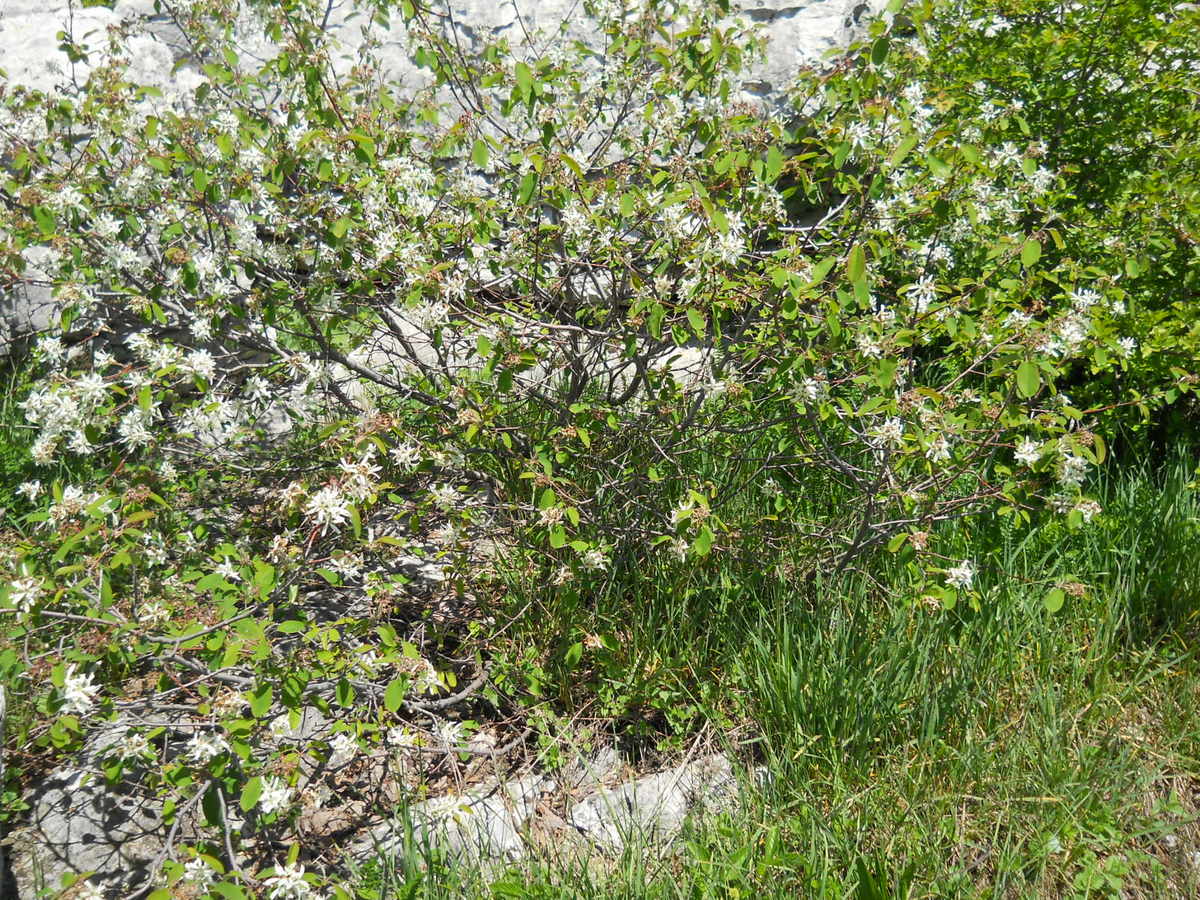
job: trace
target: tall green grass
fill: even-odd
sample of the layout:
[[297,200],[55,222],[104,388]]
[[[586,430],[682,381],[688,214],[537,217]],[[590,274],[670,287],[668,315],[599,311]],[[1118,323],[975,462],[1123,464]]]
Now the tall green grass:
[[[616,859],[549,854],[500,872],[484,872],[426,851],[376,863],[361,883],[380,896],[1124,897],[1195,896],[1200,889],[1195,803],[1200,789],[1200,676],[1193,648],[1200,594],[1195,562],[1200,556],[1200,505],[1191,484],[1195,462],[1187,448],[1178,448],[1164,464],[1108,467],[1098,490],[1106,513],[1091,526],[1074,532],[1055,524],[1021,528],[998,520],[958,524],[979,565],[980,607],[948,610],[909,600],[908,574],[885,555],[837,582],[786,577],[791,567],[771,559],[755,569],[713,567],[682,581],[664,581],[661,571],[619,581],[603,597],[565,597],[545,589],[515,596],[525,610],[505,638],[514,658],[543,660],[543,705],[570,714],[589,704],[606,712],[611,736],[642,748],[648,763],[697,735],[768,774],[761,783],[749,777],[741,805],[697,823],[666,855],[635,846]],[[1088,589],[1052,614],[1041,603],[1049,585],[1078,581]],[[563,653],[578,636],[597,632],[612,638],[567,666]]]

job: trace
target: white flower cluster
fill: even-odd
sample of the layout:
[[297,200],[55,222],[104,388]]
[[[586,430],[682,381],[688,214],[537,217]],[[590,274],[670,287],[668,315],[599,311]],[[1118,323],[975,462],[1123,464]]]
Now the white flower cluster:
[[89,673],[79,673],[73,664],[67,666],[64,677],[64,682],[62,690],[63,704],[61,711],[66,714],[85,715],[90,712],[96,701],[96,696],[101,688],[94,681],[93,675]]
[[311,896],[313,892],[312,887],[305,879],[305,870],[303,866],[298,864],[277,865],[274,870],[274,874],[266,879],[263,883],[267,889],[270,900],[302,900]]
[[336,530],[350,517],[350,504],[337,487],[330,485],[320,490],[310,497],[304,508],[305,515],[309,517],[321,530],[322,535],[330,528]]

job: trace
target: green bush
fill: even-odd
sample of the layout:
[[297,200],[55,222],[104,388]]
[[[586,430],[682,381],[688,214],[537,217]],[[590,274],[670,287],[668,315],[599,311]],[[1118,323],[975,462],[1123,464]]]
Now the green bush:
[[[1167,205],[1194,214],[1194,191],[1153,165],[1160,150],[1181,179],[1191,164],[1189,119],[1129,152],[1148,172],[1091,175],[1133,125],[1101,118],[1104,96],[1061,129],[1055,112],[1087,95],[1092,79],[1019,70],[1011,60],[1089,61],[1109,22],[1085,10],[1052,20],[1022,6],[991,56],[967,59],[944,50],[977,27],[963,8],[922,8],[875,27],[845,65],[801,76],[789,117],[738,94],[738,77],[756,44],[716,3],[589,6],[599,38],[534,57],[499,43],[465,59],[426,4],[398,5],[434,83],[414,96],[384,81],[369,53],[349,72],[332,65],[320,7],[305,0],[253,5],[251,24],[274,43],[264,61],[240,55],[233,8],[217,1],[165,7],[188,29],[203,77],[170,104],[128,80],[117,33],[80,93],[4,95],[3,261],[17,270],[38,253],[64,305],[61,333],[37,344],[38,382],[22,401],[38,465],[82,456],[104,475],[57,480],[5,547],[1,599],[12,622],[0,669],[10,684],[26,679],[45,652],[55,663],[19,738],[52,759],[77,749],[95,720],[124,721],[130,733],[103,773],[114,781],[150,759],[148,739],[181,745],[152,764],[144,784],[205,817],[191,868],[168,861],[168,876],[280,888],[298,873],[299,844],[273,869],[247,870],[292,838],[305,751],[333,759],[402,741],[463,753],[476,722],[445,711],[475,701],[487,682],[486,638],[455,654],[464,635],[397,611],[408,581],[397,558],[423,550],[448,565],[440,599],[483,606],[504,572],[534,585],[558,614],[607,603],[606,616],[636,622],[645,579],[686,598],[693,579],[736,577],[785,556],[801,571],[838,575],[886,548],[927,601],[981,605],[972,547],[938,543],[941,523],[988,512],[1023,523],[1048,515],[1082,529],[1101,511],[1084,489],[1120,411],[1163,403],[1189,389],[1190,318],[1168,289],[1188,286],[1189,220],[1162,221]],[[303,750],[269,743],[269,729],[310,703],[338,714],[338,738]],[[1195,86],[1194,69],[1166,55],[1162,79],[1142,72],[1135,91],[1166,130],[1166,108]],[[206,724],[187,745],[122,696],[136,682],[157,703],[193,702]],[[588,652],[629,669],[614,634],[547,635],[551,655],[568,671]],[[371,604],[323,619],[305,601],[324,588]],[[1183,46],[1183,19],[1167,21],[1152,39]],[[82,624],[88,638],[59,653],[57,641]],[[1105,60],[1117,77],[1136,78],[1130,60]],[[236,803],[246,823],[235,835],[225,812]]]

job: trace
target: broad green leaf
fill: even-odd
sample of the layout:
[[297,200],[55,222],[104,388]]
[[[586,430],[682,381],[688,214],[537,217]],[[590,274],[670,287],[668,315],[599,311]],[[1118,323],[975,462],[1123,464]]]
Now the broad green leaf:
[[514,73],[517,86],[520,93],[523,99],[528,100],[531,95],[534,81],[532,71],[526,63],[518,61],[516,64]]
[[1060,588],[1057,587],[1050,590],[1045,596],[1043,600],[1043,604],[1047,611],[1051,613],[1056,613],[1063,607],[1065,600],[1065,592]]
[[522,205],[528,204],[532,198],[537,185],[537,175],[533,172],[528,172],[522,179],[518,192],[518,202]]
[[775,146],[771,146],[768,150],[766,160],[765,178],[768,182],[777,180],[782,171],[784,160],[779,148]]
[[1024,266],[1030,267],[1036,263],[1040,257],[1042,249],[1039,241],[1032,237],[1029,237],[1022,247],[1020,254],[1021,261]]
[[564,656],[564,664],[568,670],[573,669],[577,666],[582,656],[583,650],[583,646],[582,642],[576,642],[569,647]]
[[851,282],[858,282],[865,276],[866,266],[865,254],[861,245],[855,245],[851,250],[848,257],[847,266],[847,276]]
[[254,776],[248,780],[242,791],[239,801],[239,804],[243,812],[248,812],[255,807],[262,793],[262,779],[258,776]]
[[394,714],[400,710],[404,703],[407,694],[408,682],[408,678],[395,678],[390,681],[384,693],[384,704],[387,710]]
[[1017,375],[1017,384],[1018,392],[1023,398],[1028,399],[1034,396],[1040,388],[1040,374],[1037,365],[1029,360],[1025,360],[1018,366]]
[[889,159],[889,165],[894,168],[900,165],[916,145],[919,141],[919,136],[915,134],[910,134],[901,141]]
[[478,139],[473,143],[472,154],[472,159],[476,166],[482,169],[487,169],[489,155],[487,142],[482,139]]
[[872,46],[870,55],[871,61],[875,66],[881,66],[886,60],[889,49],[889,38],[885,35],[878,38]]
[[251,711],[256,717],[261,718],[270,710],[273,700],[273,687],[269,684],[258,684],[249,694],[247,698],[248,699]]

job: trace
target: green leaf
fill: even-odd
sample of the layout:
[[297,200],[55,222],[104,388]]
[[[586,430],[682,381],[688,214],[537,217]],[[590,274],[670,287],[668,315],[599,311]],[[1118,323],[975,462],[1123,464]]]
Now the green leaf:
[[549,543],[552,548],[557,549],[563,547],[566,543],[566,533],[562,526],[556,525],[549,530]]
[[1029,360],[1025,360],[1018,366],[1017,375],[1017,387],[1019,395],[1026,399],[1033,397],[1038,392],[1040,385],[1040,374],[1035,363]]
[[471,157],[475,165],[481,169],[487,169],[489,155],[487,142],[482,139],[477,139],[473,145]]
[[239,805],[243,812],[249,812],[257,804],[262,792],[262,780],[260,776],[255,776],[248,780],[241,793],[239,801]]
[[528,65],[523,62],[517,61],[514,73],[517,87],[523,99],[528,100],[532,93],[534,79],[532,72]]
[[384,694],[384,704],[388,711],[394,714],[400,710],[404,703],[407,692],[408,682],[408,678],[395,678],[389,682]]
[[537,183],[537,175],[533,172],[528,172],[524,177],[521,182],[518,193],[518,202],[523,205],[528,204],[533,196]]
[[1020,254],[1021,261],[1024,266],[1030,267],[1036,263],[1040,257],[1042,250],[1040,242],[1031,236],[1026,241],[1022,247]]
[[1043,604],[1047,611],[1051,613],[1056,613],[1063,607],[1065,600],[1065,592],[1060,588],[1056,587],[1047,592],[1043,600]]
[[208,886],[207,890],[212,893],[220,895],[225,900],[247,900],[247,896],[243,888],[230,882],[225,881],[212,884]]
[[897,148],[889,159],[889,165],[893,168],[899,166],[917,144],[919,141],[919,136],[915,134],[910,134],[901,141]]
[[207,821],[210,825],[218,826],[222,824],[223,816],[217,785],[214,782],[206,791],[201,800],[201,806]]
[[583,650],[583,646],[582,642],[576,642],[569,647],[564,656],[564,664],[568,670],[573,669],[577,666],[582,656]]
[[54,233],[56,225],[56,221],[52,212],[46,208],[41,206],[34,206],[31,211],[34,219],[42,233],[47,236]]
[[894,380],[896,371],[898,366],[898,360],[894,358],[885,358],[880,361],[877,367],[876,374],[876,381],[880,387],[886,389],[890,388]]
[[348,217],[342,216],[333,223],[330,230],[334,238],[339,240],[344,237],[353,221]]
[[699,311],[689,308],[687,312],[688,321],[693,331],[697,337],[703,337],[706,329],[706,323],[704,317]]
[[773,181],[777,180],[782,171],[784,160],[779,148],[775,146],[771,146],[767,152],[766,161],[765,180],[769,181]]
[[851,250],[848,257],[847,266],[847,276],[851,282],[858,282],[864,277],[866,269],[865,253],[860,245],[855,245]]
[[878,38],[872,46],[870,56],[872,64],[876,66],[881,66],[886,60],[889,49],[889,38],[885,35]]
[[335,691],[335,697],[338,704],[344,707],[351,707],[353,704],[355,693],[353,686],[347,679],[343,677],[338,682]]
[[714,536],[709,528],[706,526],[701,528],[692,545],[692,551],[699,556],[706,556],[711,550],[713,544]]
[[270,710],[273,700],[273,687],[269,684],[259,684],[250,693],[248,698],[251,711],[256,717],[261,718]]

